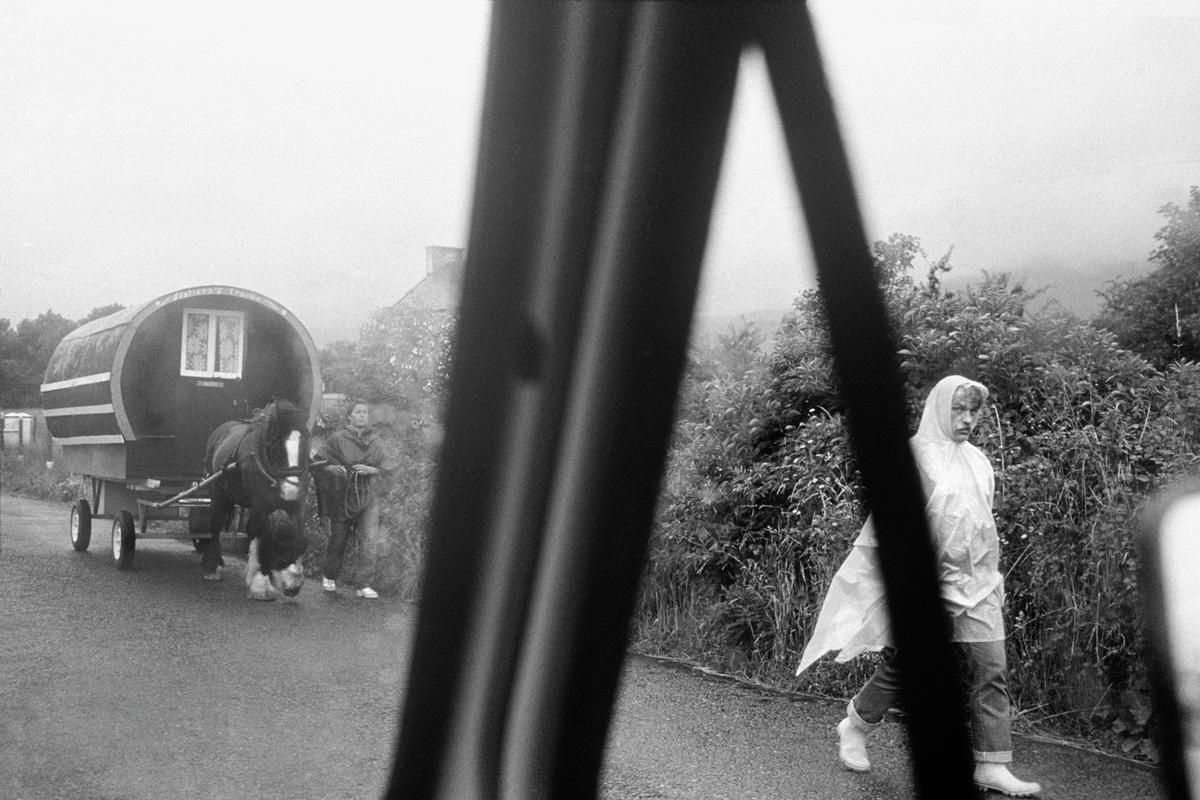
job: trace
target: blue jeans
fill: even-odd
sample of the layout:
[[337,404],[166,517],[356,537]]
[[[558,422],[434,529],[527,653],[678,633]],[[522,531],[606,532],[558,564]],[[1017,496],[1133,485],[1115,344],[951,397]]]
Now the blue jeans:
[[329,519],[330,534],[326,549],[322,572],[324,577],[337,580],[342,569],[345,552],[351,532],[357,537],[360,567],[356,572],[356,576],[362,586],[369,586],[374,582],[376,565],[376,552],[378,548],[380,507],[379,499],[375,498],[355,517],[345,520]]
[[[976,762],[1010,763],[1012,759],[1010,704],[1006,681],[1006,655],[1003,641],[986,642],[954,642],[968,695],[968,707],[973,755]],[[889,648],[884,650],[884,662],[853,699],[852,707],[864,723],[873,724],[881,722],[887,710],[895,704],[900,692],[899,672],[894,663],[895,651]]]

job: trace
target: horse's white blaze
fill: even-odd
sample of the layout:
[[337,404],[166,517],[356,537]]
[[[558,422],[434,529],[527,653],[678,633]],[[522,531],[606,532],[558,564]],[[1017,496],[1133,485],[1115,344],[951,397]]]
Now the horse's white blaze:
[[293,430],[285,441],[285,447],[288,458],[290,468],[295,468],[299,466],[299,459],[301,435],[299,431]]
[[[299,431],[292,431],[285,441],[285,448],[290,468],[295,470],[299,465],[301,435]],[[300,492],[300,483],[298,477],[292,476],[285,479],[279,490],[284,501],[290,502],[298,500]]]

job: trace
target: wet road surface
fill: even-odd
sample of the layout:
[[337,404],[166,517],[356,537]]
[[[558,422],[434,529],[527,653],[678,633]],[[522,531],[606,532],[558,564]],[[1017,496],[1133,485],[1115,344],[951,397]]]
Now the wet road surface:
[[[68,506],[3,495],[0,501],[0,798],[7,800],[159,800],[170,797],[222,800],[378,798],[387,780],[415,609],[391,598],[363,602],[348,593],[327,597],[311,579],[296,599],[265,603],[246,600],[237,556],[226,555],[225,582],[204,583],[190,542],[140,539],[131,571],[116,571],[108,551],[108,521],[96,519],[90,551],[74,553],[67,538]],[[610,741],[602,789],[604,799],[718,800],[722,798],[910,798],[912,794],[901,727],[887,724],[872,738],[873,773],[858,776],[839,767],[832,732],[845,704],[766,691],[637,656],[628,662]],[[1121,760],[1018,738],[1015,751],[1024,776],[1043,782],[1046,798],[1151,798],[1160,796],[1153,770]]]

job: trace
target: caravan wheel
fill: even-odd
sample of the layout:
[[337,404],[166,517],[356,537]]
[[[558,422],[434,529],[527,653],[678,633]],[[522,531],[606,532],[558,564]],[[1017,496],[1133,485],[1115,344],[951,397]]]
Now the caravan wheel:
[[111,546],[113,558],[118,570],[128,570],[133,560],[135,549],[135,534],[134,519],[128,511],[123,510],[116,513],[113,521]]
[[87,550],[90,543],[91,534],[92,516],[89,502],[85,499],[80,498],[75,501],[71,508],[69,526],[69,532],[70,540],[74,550],[82,552]]

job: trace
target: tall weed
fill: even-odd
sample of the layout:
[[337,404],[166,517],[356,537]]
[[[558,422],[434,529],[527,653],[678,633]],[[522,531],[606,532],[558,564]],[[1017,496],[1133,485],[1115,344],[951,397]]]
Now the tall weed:
[[59,500],[68,494],[70,476],[59,468],[46,461],[43,454],[23,452],[6,449],[0,451],[0,490],[39,499],[50,500]]
[[[347,580],[363,580],[354,570],[373,573],[374,588],[414,601],[419,594],[427,525],[438,450],[442,434],[441,405],[448,374],[449,348],[455,320],[444,312],[394,305],[376,312],[362,329],[358,343],[328,348],[323,352],[323,370],[327,389],[366,399],[372,404],[372,426],[380,433],[396,467],[388,477],[381,513],[382,538],[374,564],[360,566],[354,549],[347,553]],[[312,552],[321,557],[328,537],[327,525],[314,518]],[[330,419],[326,426],[335,427],[341,420]]]
[[[933,265],[924,284],[910,277],[920,246],[910,237],[896,237],[876,247],[890,314],[900,335],[898,361],[906,380],[914,430],[925,393],[939,377],[956,372],[977,379],[993,390],[987,416],[975,438],[997,469],[996,513],[1006,574],[1010,685],[1015,704],[1029,718],[1069,734],[1141,733],[1145,727],[1125,723],[1131,716],[1145,720],[1147,686],[1137,603],[1136,553],[1132,537],[1138,511],[1156,487],[1193,467],[1200,443],[1200,366],[1181,362],[1162,372],[1117,346],[1111,334],[1051,307],[1030,310],[1037,296],[995,274],[957,293],[942,292],[938,275],[949,268],[945,258]],[[640,647],[686,653],[688,657],[793,688],[841,696],[854,692],[874,664],[870,658],[843,666],[826,659],[797,679],[791,677],[829,584],[865,517],[817,296],[804,293],[768,355],[746,345],[754,336],[733,334],[695,353],[685,388],[638,619]]]

